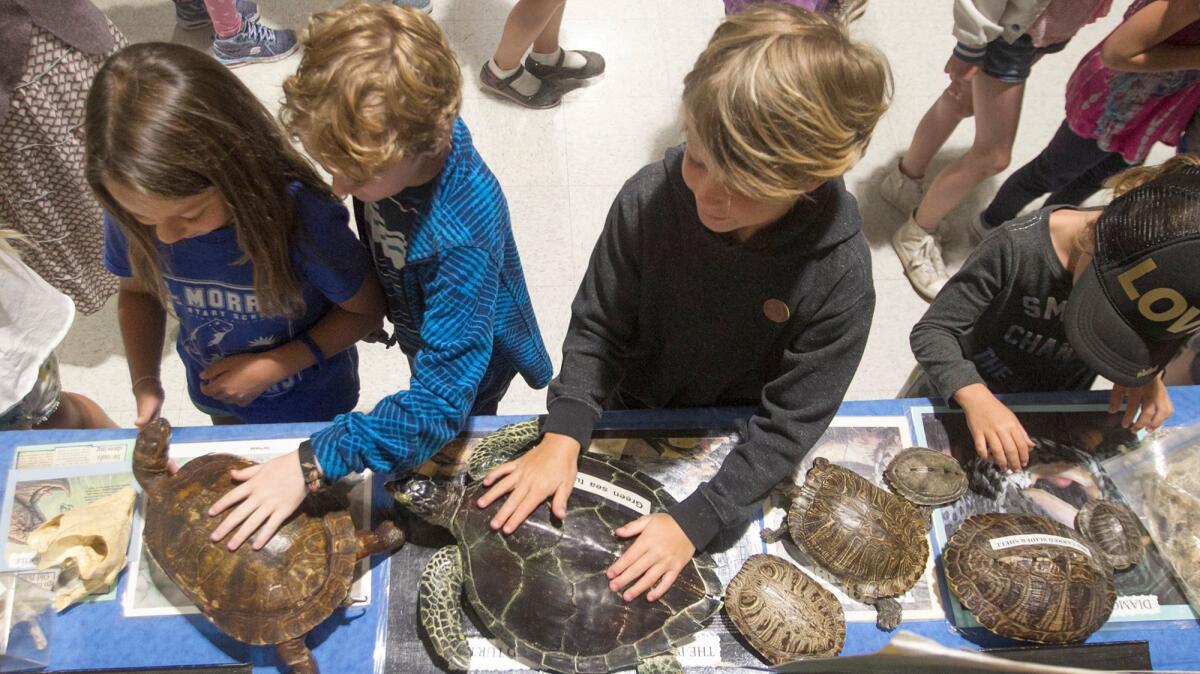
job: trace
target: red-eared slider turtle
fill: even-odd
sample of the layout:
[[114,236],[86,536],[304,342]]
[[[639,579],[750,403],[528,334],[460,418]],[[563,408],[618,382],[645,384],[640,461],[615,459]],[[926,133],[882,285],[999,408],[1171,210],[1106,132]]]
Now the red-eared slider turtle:
[[1134,513],[1125,505],[1117,501],[1105,500],[1094,500],[1088,502],[1081,507],[1076,515],[1075,524],[1077,531],[1091,541],[1105,556],[1114,569],[1126,569],[1138,563],[1144,555],[1144,548],[1141,536],[1141,528]]
[[903,450],[895,456],[884,471],[884,479],[894,494],[914,504],[928,522],[931,508],[948,504],[957,500],[966,492],[968,484],[967,475],[957,460],[944,453],[921,447],[912,447]]
[[556,520],[546,505],[539,507],[515,532],[507,536],[488,526],[500,505],[498,501],[484,510],[473,505],[485,490],[480,479],[491,469],[532,445],[539,433],[536,420],[502,428],[479,443],[468,461],[469,484],[461,486],[418,478],[405,482],[394,493],[396,500],[415,515],[451,531],[458,543],[435,552],[420,578],[419,597],[420,619],[437,653],[454,669],[466,670],[470,663],[470,652],[462,627],[461,600],[463,590],[488,632],[521,658],[539,668],[565,672],[609,672],[637,666],[639,672],[683,672],[670,651],[700,629],[720,608],[721,587],[710,558],[699,554],[679,574],[673,586],[654,603],[640,597],[629,603],[610,590],[605,572],[629,544],[615,537],[612,531],[642,513],[663,510],[676,502],[656,480],[615,462],[581,455],[577,484],[569,499],[566,519]]
[[167,473],[167,455],[171,432],[170,424],[162,418],[148,423],[137,436],[133,465],[134,475],[145,492],[143,541],[150,556],[213,624],[236,640],[257,645],[276,645],[282,659],[298,673],[317,672],[317,666],[305,644],[304,636],[346,601],[353,578],[355,562],[367,555],[394,549],[403,543],[403,533],[387,521],[375,532],[356,532],[348,511],[323,508],[312,498],[280,528],[267,545],[257,552],[246,544],[231,552],[222,542],[211,542],[210,535],[222,519],[206,515],[211,505],[235,486],[229,471],[255,465],[249,460],[225,454],[211,454],[191,460],[170,477]]
[[844,612],[839,600],[793,564],[773,555],[757,554],[748,558],[726,589],[725,608],[738,630],[766,660],[775,665],[810,656],[834,656],[840,652],[845,640],[845,623]]
[[1048,517],[1024,514],[987,513],[970,516],[951,536],[943,556],[949,587],[982,625],[994,633],[1010,638],[1041,643],[1065,643],[1083,640],[1101,626],[1111,614],[1116,598],[1112,567],[1101,554],[1080,535]]
[[816,458],[802,486],[787,484],[777,488],[788,502],[786,519],[779,529],[762,531],[762,538],[770,543],[789,535],[798,547],[823,569],[836,578],[850,596],[877,608],[877,626],[890,631],[901,621],[901,606],[894,598],[913,587],[924,571],[928,557],[927,525],[912,504],[874,485],[854,472],[831,463],[826,458]]

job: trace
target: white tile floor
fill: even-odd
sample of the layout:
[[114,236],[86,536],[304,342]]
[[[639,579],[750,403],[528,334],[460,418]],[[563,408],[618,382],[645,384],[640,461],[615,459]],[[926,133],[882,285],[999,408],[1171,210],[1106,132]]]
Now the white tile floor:
[[[608,70],[603,79],[569,94],[561,108],[531,112],[487,95],[477,87],[477,72],[494,48],[512,0],[435,0],[434,16],[446,31],[462,65],[465,84],[463,113],[480,151],[504,187],[538,319],[557,368],[573,296],[606,213],[621,183],[641,166],[661,156],[664,149],[680,141],[678,111],[682,80],[723,14],[721,0],[570,0],[561,36],[564,46],[597,50],[607,58]],[[908,285],[888,241],[901,216],[878,198],[874,188],[878,174],[904,151],[919,118],[946,84],[942,68],[952,47],[950,1],[871,0],[867,16],[855,26],[855,33],[877,45],[891,60],[896,86],[895,102],[880,124],[866,158],[847,175],[848,187],[858,196],[873,251],[877,309],[867,351],[848,395],[852,399],[893,398],[915,363],[908,346],[908,332],[927,306]],[[93,396],[121,425],[132,425],[133,405],[113,300],[98,315],[79,317],[59,353],[65,387]],[[1061,122],[1065,82],[1080,57],[1115,26],[1128,3],[1118,1],[1108,19],[1083,29],[1065,51],[1039,62],[1030,81],[1012,169],[1033,157]],[[168,40],[204,47],[206,31],[186,32],[174,28],[171,0],[96,0],[131,41]],[[401,353],[363,344],[361,410],[408,383],[408,370]],[[206,425],[208,418],[193,408],[187,397],[181,362],[169,346],[162,363],[168,398],[163,414],[179,425]],[[235,70],[273,110],[281,97],[280,84],[299,62],[297,55],[283,61]],[[309,13],[333,6],[337,0],[260,0],[264,22],[299,29]],[[531,390],[518,379],[501,405],[502,414],[544,412],[544,392]],[[1003,176],[984,184],[950,219],[960,225],[986,203]],[[943,164],[967,148],[973,132],[969,121],[949,141],[939,160]],[[948,260],[956,269],[966,251],[965,236],[951,237]],[[1166,148],[1157,148],[1150,161],[1170,155]]]

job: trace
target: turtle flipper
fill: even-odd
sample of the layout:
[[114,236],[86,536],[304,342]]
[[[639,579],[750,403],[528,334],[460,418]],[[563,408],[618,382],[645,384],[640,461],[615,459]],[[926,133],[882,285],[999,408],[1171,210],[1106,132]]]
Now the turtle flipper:
[[421,574],[418,597],[421,622],[436,651],[447,663],[450,669],[458,671],[468,671],[471,659],[471,654],[462,625],[461,598],[463,581],[463,566],[459,549],[455,546],[449,546],[441,549],[432,556]]
[[932,519],[932,508],[928,506],[917,506],[916,508],[919,516],[920,516],[925,524],[927,531],[931,531],[933,522]]
[[761,540],[766,543],[774,543],[785,539],[788,534],[788,530],[785,522],[775,529],[770,529],[764,528],[760,533]]
[[637,674],[684,674],[685,671],[673,653],[667,653],[655,656],[640,661],[637,667]]
[[474,449],[467,461],[468,474],[472,480],[480,480],[490,471],[528,449],[539,439],[541,433],[539,420],[536,418],[502,427],[484,437]]
[[877,627],[882,630],[886,631],[890,631],[896,628],[901,621],[902,617],[902,608],[898,601],[894,598],[879,598],[872,602],[877,611]]

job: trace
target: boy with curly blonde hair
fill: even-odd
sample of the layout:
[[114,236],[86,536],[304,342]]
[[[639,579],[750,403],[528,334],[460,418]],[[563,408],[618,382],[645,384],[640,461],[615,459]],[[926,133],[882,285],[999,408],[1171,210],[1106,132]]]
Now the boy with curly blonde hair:
[[688,560],[718,536],[748,522],[773,486],[789,478],[834,416],[864,352],[874,304],[870,256],[856,202],[840,177],[859,160],[892,94],[888,63],[879,52],[850,38],[843,20],[783,5],[762,5],[725,19],[685,80],[683,104],[687,141],[633,176],[618,193],[574,303],[559,375],[550,386],[544,438],[525,455],[492,471],[484,480],[491,488],[477,503],[483,508],[508,494],[490,523],[510,533],[549,496],[555,516],[564,517],[580,451],[587,446],[602,409],[752,405],[758,408],[716,475],[668,512],[644,516],[616,530],[615,535],[636,539],[608,571],[611,589],[630,601],[645,592],[652,602],[665,593]]
[[251,478],[219,503],[216,511],[245,500],[221,526],[222,533],[246,521],[229,545],[236,548],[260,522],[268,522],[254,543],[262,543],[275,532],[271,525],[297,508],[306,490],[368,468],[381,473],[404,473],[416,467],[458,434],[469,414],[491,414],[518,372],[532,388],[545,387],[553,370],[536,322],[512,232],[506,201],[497,180],[472,145],[471,135],[459,115],[462,83],[459,67],[442,31],[431,18],[417,9],[354,2],[313,16],[300,38],[305,52],[296,74],[286,80],[282,119],[289,132],[332,174],[335,194],[351,195],[360,237],[370,250],[374,269],[387,295],[388,317],[394,327],[387,344],[399,344],[412,366],[409,389],[384,398],[369,414],[344,413],[300,447],[301,470],[284,485]]

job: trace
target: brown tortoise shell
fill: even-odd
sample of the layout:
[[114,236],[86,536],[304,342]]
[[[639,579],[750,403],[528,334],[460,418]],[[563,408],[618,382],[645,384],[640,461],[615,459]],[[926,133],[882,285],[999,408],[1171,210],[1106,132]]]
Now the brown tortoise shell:
[[[943,556],[949,587],[985,628],[1001,636],[1040,643],[1069,643],[1083,640],[1107,621],[1114,607],[1116,596],[1112,568],[1101,554],[1080,535],[1048,517],[1023,514],[988,513],[971,516],[951,536]],[[1000,545],[998,538],[1038,535],[1070,540],[1061,544],[1050,541],[1016,545]]]
[[818,457],[788,510],[787,524],[790,537],[806,554],[837,579],[852,596],[871,599],[897,596],[911,588],[924,572],[929,552],[926,525],[912,504],[876,486],[852,471]]
[[[146,497],[143,539],[149,555],[215,626],[239,641],[257,645],[276,644],[300,637],[327,618],[347,597],[353,578],[358,544],[351,516],[341,509],[316,517],[300,510],[283,525],[263,549],[255,551],[248,543],[231,552],[223,542],[212,542],[209,536],[224,518],[207,516],[208,507],[235,486],[229,471],[254,465],[251,461],[230,455],[216,454],[191,459],[173,476],[145,480],[139,475]],[[165,442],[169,439],[143,431],[138,443]]]
[[778,665],[802,657],[837,655],[843,647],[846,629],[843,607],[838,599],[794,565],[776,556],[758,553],[748,558],[726,589],[725,608],[738,630],[770,664]]
[[944,453],[921,447],[911,447],[903,450],[894,457],[885,470],[884,475],[885,481],[895,494],[919,506],[939,506],[955,501],[966,493],[968,482],[966,474],[956,459]]

